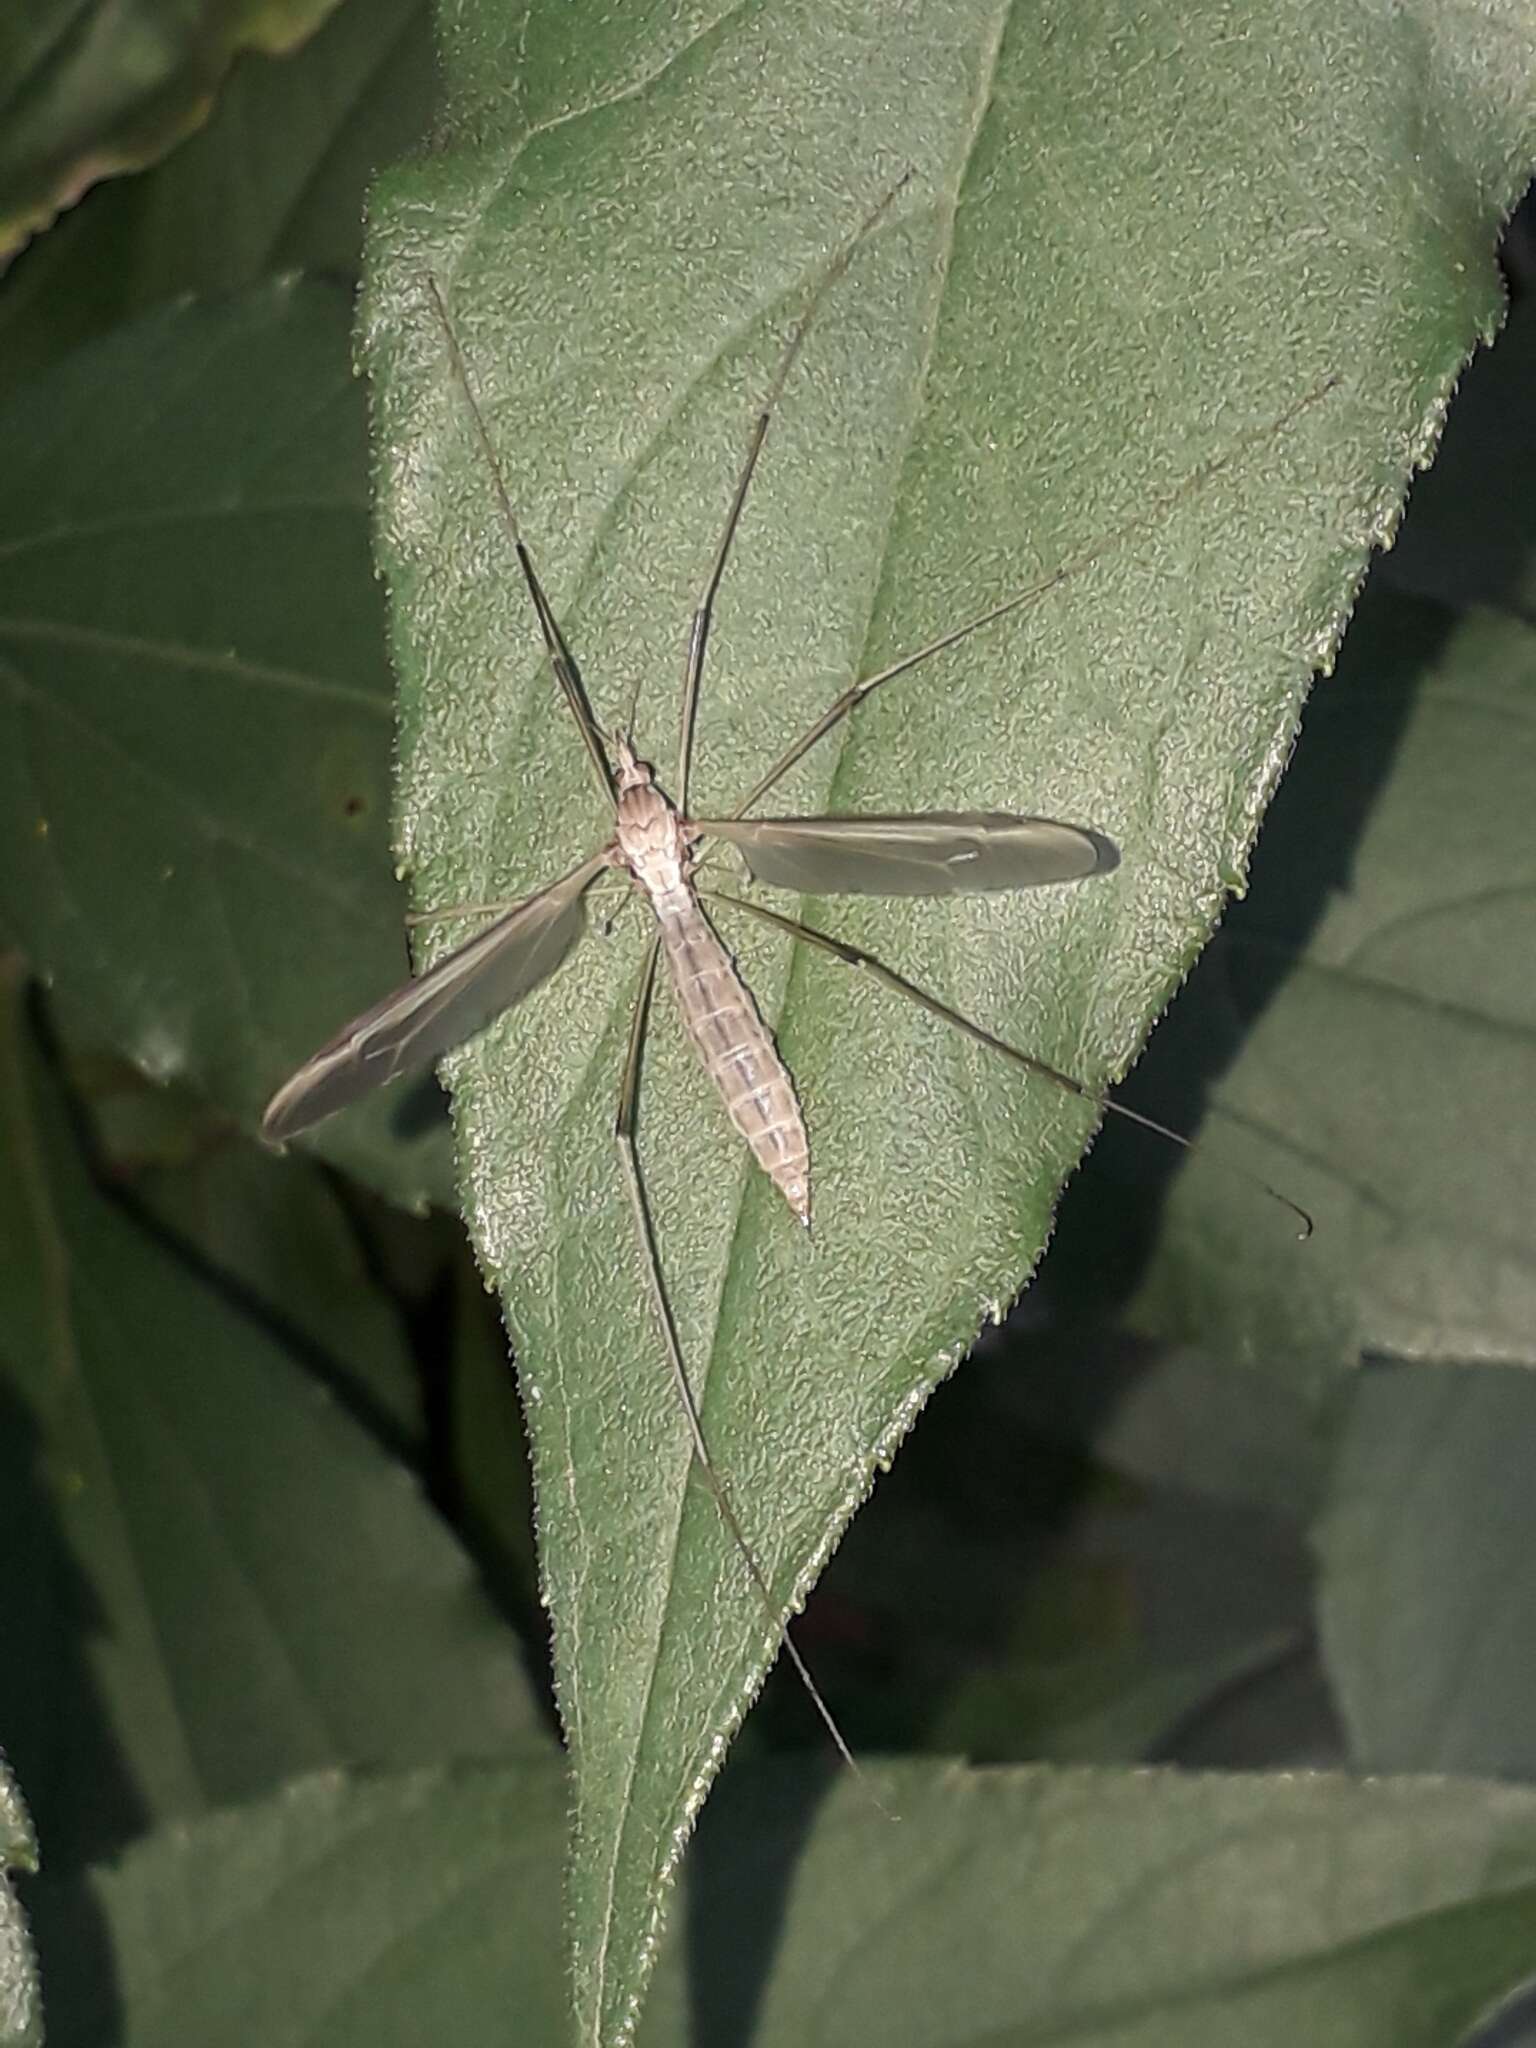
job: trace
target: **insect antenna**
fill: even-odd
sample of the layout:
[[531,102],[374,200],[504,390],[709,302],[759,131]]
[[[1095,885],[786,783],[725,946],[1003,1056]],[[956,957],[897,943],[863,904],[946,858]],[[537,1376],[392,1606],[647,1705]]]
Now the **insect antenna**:
[[789,376],[818,311],[831,290],[846,273],[856,253],[911,180],[913,172],[909,167],[883,194],[854,233],[844,242],[816,281],[807,304],[784,345],[767,394],[753,422],[712,566],[693,617],[684,676],[676,786],[678,810],[687,815],[694,726],[714,606],[766,435]]
[[425,283],[446,343],[451,372],[466,405],[477,440],[492,479],[497,502],[536,613],[552,671],[574,717],[596,775],[611,805],[616,795],[613,773],[580,672],[541,584],[521,532],[507,484],[442,293],[435,276],[428,274]]
[[1268,424],[1249,430],[1130,520],[1104,532],[1046,574],[873,674],[850,685],[765,773],[730,815],[734,820],[743,817],[815,745],[883,685],[958,644],[984,628],[1043,599],[1050,592],[1086,571],[1105,553],[1124,542],[1156,529],[1182,502],[1234,467],[1248,448],[1271,439],[1336,388],[1343,379],[1335,372],[1290,404]]
[[643,670],[638,667],[626,710],[625,722],[621,730],[632,743],[635,735]]

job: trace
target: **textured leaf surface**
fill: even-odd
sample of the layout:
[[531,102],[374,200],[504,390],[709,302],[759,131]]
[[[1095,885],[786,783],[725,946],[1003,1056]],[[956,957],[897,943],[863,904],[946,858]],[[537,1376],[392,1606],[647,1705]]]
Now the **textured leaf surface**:
[[42,2007],[35,1955],[26,1917],[10,1881],[14,1871],[36,1871],[38,1847],[21,1789],[9,1768],[0,1761],[0,1859],[5,1873],[0,1879],[0,2042],[7,2048],[40,2048],[43,2040]]
[[[903,168],[914,180],[822,312],[791,382],[727,582],[701,718],[694,790],[701,813],[726,806],[846,683],[1066,560],[1097,560],[1026,615],[895,685],[782,785],[784,811],[1021,808],[1094,826],[1121,847],[1120,871],[1076,889],[947,906],[838,905],[825,920],[995,1028],[1093,1081],[1122,1071],[1216,919],[1289,748],[1309,670],[1329,654],[1371,541],[1384,536],[1466,351],[1498,316],[1492,242],[1529,144],[1530,25],[1505,9],[1497,41],[1462,44],[1436,17],[1253,16],[1219,5],[1063,18],[969,7],[671,15],[469,5],[453,17],[443,147],[378,191],[364,350],[376,381],[385,562],[402,687],[402,849],[423,907],[518,894],[570,866],[606,827],[553,689],[425,288],[430,273],[447,296],[527,533],[607,723],[629,718],[666,773],[683,645],[753,408],[818,268]],[[577,1772],[572,1909],[579,2038],[609,2042],[630,2028],[676,1847],[774,1645],[689,1457],[650,1320],[609,1132],[643,923],[634,913],[452,1066],[468,1214],[522,1350],[560,1694]],[[809,1246],[727,1134],[671,1019],[659,1013],[646,1065],[642,1134],[671,1293],[714,1447],[783,1599],[807,1586],[872,1476],[984,1314],[1023,1283],[1090,1120],[833,964],[730,929],[799,1084],[812,1132],[817,1234]],[[1263,429],[1333,377],[1339,384],[1276,435]],[[1192,471],[1231,463],[1180,497]]]
[[[641,2036],[647,2048],[945,2047],[958,2041],[1031,2048],[1066,2040],[1085,2048],[1252,2048],[1446,2048],[1528,1972],[1536,1885],[1536,1802],[1529,1791],[1483,1784],[1220,1779],[1106,1772],[991,1771],[929,1766],[889,1773],[885,1787],[906,1815],[898,1835],[845,1785],[823,1800],[820,1775],[781,1769],[737,1784],[700,1846],[684,1944],[670,1947]],[[557,2042],[565,2026],[558,1874],[564,1815],[560,1776],[552,1766],[354,1779],[336,1773],[146,1841],[90,1885],[118,1965],[124,2048],[323,2037],[330,2048],[370,2048],[450,2035],[467,2048]],[[59,1996],[65,2043],[98,2040],[114,2005],[79,1967]]]
[[[363,394],[350,373],[345,293],[288,281],[210,306],[181,306],[129,324],[11,397],[0,427],[0,914],[81,1025],[157,1079],[185,1078],[250,1125],[285,1069],[403,971],[399,901],[387,865],[389,676],[366,536]],[[446,1153],[431,1086],[328,1129],[321,1144],[375,1187],[412,1206],[447,1192]]]

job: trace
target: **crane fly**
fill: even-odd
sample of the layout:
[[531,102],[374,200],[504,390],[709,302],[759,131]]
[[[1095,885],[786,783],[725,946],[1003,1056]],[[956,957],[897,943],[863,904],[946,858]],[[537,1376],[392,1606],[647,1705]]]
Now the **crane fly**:
[[[639,980],[613,1127],[656,1323],[697,1464],[772,1625],[844,1762],[855,1762],[799,1652],[708,1446],[673,1318],[635,1137],[641,1058],[659,963],[664,958],[685,1027],[732,1123],[801,1225],[811,1222],[810,1144],[794,1084],[747,986],[703,906],[722,901],[878,980],[1033,1075],[1188,1149],[1190,1140],[989,1032],[860,948],[758,902],[696,885],[700,845],[713,839],[736,849],[754,882],[793,893],[933,897],[1085,881],[1117,866],[1117,848],[1091,826],[990,811],[938,810],[911,814],[754,818],[747,815],[812,748],[880,688],[995,622],[1038,601],[1121,537],[1150,528],[1175,502],[1236,460],[1241,442],[1196,472],[1150,510],[1038,580],[846,689],[724,817],[693,816],[689,802],[693,734],[715,605],[770,421],[820,305],[909,180],[901,178],[821,273],[786,343],[749,437],[712,564],[692,620],[684,674],[674,802],[623,729],[604,738],[575,660],[539,579],[437,280],[425,280],[452,374],[468,409],[555,681],[566,701],[613,824],[609,838],[565,875],[498,912],[486,928],[364,1012],[306,1061],[269,1101],[261,1126],[264,1139],[280,1145],[388,1082],[437,1060],[536,990],[568,959],[586,929],[586,893],[605,874],[627,875],[656,918]],[[1267,438],[1333,386],[1332,378],[1261,431]],[[1287,1197],[1262,1184],[1310,1233],[1310,1219]]]

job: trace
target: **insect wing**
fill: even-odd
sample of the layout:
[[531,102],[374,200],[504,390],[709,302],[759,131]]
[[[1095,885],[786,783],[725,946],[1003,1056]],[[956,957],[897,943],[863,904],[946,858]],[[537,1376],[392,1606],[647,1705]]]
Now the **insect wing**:
[[699,831],[716,835],[739,847],[755,880],[795,892],[930,896],[1015,889],[1072,881],[1107,871],[1118,864],[1118,849],[1099,833],[1069,824],[992,812],[936,812],[905,815],[711,821],[697,821]]
[[601,853],[504,914],[476,936],[365,1011],[317,1053],[274,1095],[263,1116],[262,1135],[269,1143],[283,1143],[404,1072],[425,1065],[471,1037],[543,982],[563,961],[585,929],[581,896],[606,863]]

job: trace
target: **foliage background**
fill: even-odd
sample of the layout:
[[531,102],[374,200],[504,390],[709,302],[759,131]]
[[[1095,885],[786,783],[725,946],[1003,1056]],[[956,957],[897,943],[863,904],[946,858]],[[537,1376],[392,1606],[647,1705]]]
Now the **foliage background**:
[[[14,235],[130,149],[150,168],[92,186],[0,281],[0,641],[5,1182],[0,1334],[7,1416],[0,1734],[33,1812],[46,1874],[25,1884],[54,2041],[566,2037],[557,1874],[565,1818],[516,1399],[497,1319],[452,1220],[449,1143],[428,1094],[412,1127],[365,1122],[328,1164],[262,1157],[248,1136],[305,977],[340,973],[360,1000],[397,973],[400,905],[389,879],[390,676],[367,543],[368,449],[349,352],[364,187],[428,122],[431,26],[422,7],[351,1],[310,22],[228,24],[138,102],[104,92],[121,63],[53,64],[41,5],[6,53],[7,85],[48,145],[0,169]],[[1107,1131],[1065,1198],[1042,1279],[943,1391],[823,1577],[800,1638],[857,1751],[890,1759],[899,1837],[829,1775],[799,1696],[775,1674],[701,1826],[643,2040],[958,2040],[1443,2042],[1528,2039],[1513,1995],[1536,1961],[1536,1595],[1530,1575],[1532,1021],[1530,790],[1532,315],[1521,221],[1505,247],[1514,310],[1498,349],[1475,364],[1397,549],[1379,565],[1264,829],[1250,882],[1137,1070],[1128,1100],[1186,1129],[1261,1119],[1294,1133],[1299,1168],[1329,1184],[1328,1228],[1302,1253],[1226,1180]],[[13,2038],[38,2038],[23,1922],[12,1915],[5,1954]],[[355,798],[339,839],[317,821],[317,786]],[[213,62],[207,52],[293,39],[293,55]],[[11,1808],[10,1861],[33,1860],[24,1809]],[[198,1030],[211,983],[230,991],[226,1022]],[[331,679],[323,710],[292,677]]]

